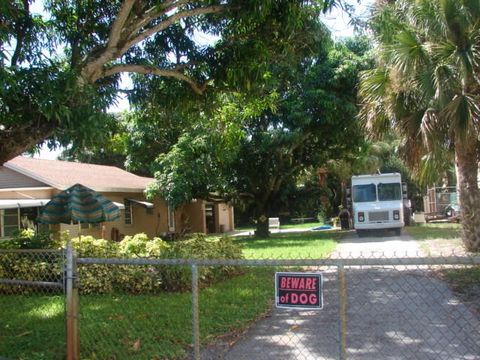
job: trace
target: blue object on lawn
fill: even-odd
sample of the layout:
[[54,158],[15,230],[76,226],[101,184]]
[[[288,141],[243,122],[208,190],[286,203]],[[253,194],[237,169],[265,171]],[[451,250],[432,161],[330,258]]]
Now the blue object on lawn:
[[311,230],[325,230],[332,229],[332,226],[328,225],[321,225],[323,226],[316,227]]

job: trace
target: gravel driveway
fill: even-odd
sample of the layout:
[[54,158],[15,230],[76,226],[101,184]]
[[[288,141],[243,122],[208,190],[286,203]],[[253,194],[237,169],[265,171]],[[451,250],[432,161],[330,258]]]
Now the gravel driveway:
[[[444,282],[435,275],[435,269],[427,267],[364,267],[346,268],[347,294],[347,359],[377,360],[390,359],[480,360],[480,322],[478,316],[458,300]],[[241,339],[232,346],[215,346],[202,352],[202,359],[339,359],[339,334],[338,287],[336,268],[324,268],[315,269],[324,272],[324,309],[319,311],[302,311],[274,309],[268,317],[259,321],[247,331]],[[332,257],[393,257],[421,255],[418,244],[407,235],[397,236],[384,236],[359,238],[352,232],[345,237]]]

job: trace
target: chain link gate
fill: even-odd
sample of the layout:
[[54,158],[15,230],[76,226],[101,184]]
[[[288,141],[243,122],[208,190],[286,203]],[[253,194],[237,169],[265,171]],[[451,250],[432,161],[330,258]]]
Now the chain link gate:
[[[459,359],[475,360],[480,358],[480,322],[474,304],[462,302],[441,278],[441,272],[469,268],[480,265],[480,257],[448,257],[443,258],[366,258],[310,260],[161,260],[139,259],[78,259],[79,266],[102,266],[104,271],[118,271],[118,276],[129,267],[143,268],[143,271],[154,272],[156,267],[182,268],[190,272],[192,284],[189,300],[181,294],[173,294],[169,303],[162,302],[161,297],[151,294],[143,308],[135,308],[135,295],[124,296],[114,295],[120,304],[102,320],[94,317],[91,309],[104,305],[104,299],[94,296],[82,296],[80,304],[80,326],[82,338],[82,358],[90,358],[107,348],[112,349],[110,355],[106,353],[98,357],[119,359],[144,358],[175,359],[179,358],[214,359]],[[321,271],[324,275],[324,309],[314,311],[275,309],[273,284],[275,271]],[[233,279],[217,286],[209,287],[202,285],[203,269],[223,266],[234,267],[239,273],[259,281],[247,289]],[[225,327],[230,313],[246,311],[250,307],[258,310],[249,321],[238,325],[239,329]],[[177,340],[172,340],[168,328],[177,321],[175,316],[179,311],[188,312],[188,322],[184,322]],[[187,352],[163,353],[162,345],[170,341],[177,341]],[[102,339],[95,337],[95,323],[103,322]],[[229,289],[234,293],[227,302],[223,292]],[[148,334],[142,334],[140,326],[148,323]],[[211,328],[223,329],[212,334]],[[115,324],[107,327],[108,320]],[[144,314],[147,307],[150,314]],[[266,288],[264,282],[270,283]]]

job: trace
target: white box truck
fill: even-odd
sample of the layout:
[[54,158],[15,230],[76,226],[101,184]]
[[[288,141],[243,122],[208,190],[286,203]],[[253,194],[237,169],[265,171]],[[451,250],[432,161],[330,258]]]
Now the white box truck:
[[351,183],[351,199],[353,223],[358,235],[363,237],[369,230],[386,229],[393,229],[397,235],[400,235],[401,231],[405,224],[404,219],[404,210],[403,200],[406,195],[406,187],[402,186],[401,175],[398,173],[387,173],[383,174],[377,174],[352,176]]

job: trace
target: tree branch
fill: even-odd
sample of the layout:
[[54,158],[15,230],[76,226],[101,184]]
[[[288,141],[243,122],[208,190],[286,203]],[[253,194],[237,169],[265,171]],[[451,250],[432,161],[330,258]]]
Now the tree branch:
[[203,8],[198,8],[189,10],[181,11],[172,15],[163,21],[156,25],[144,31],[134,38],[126,43],[119,52],[119,56],[120,56],[127,52],[130,48],[144,40],[154,34],[162,31],[169,26],[182,19],[199,15],[218,13],[223,11],[227,8],[221,4],[217,6],[211,6]]
[[180,0],[176,1],[172,0],[164,3],[162,9],[158,11],[158,7],[153,7],[147,10],[145,13],[146,16],[144,17],[138,22],[134,25],[132,29],[127,29],[127,33],[132,35],[137,33],[139,31],[151,21],[168,12],[182,5],[187,4],[190,0]]
[[145,65],[125,64],[113,66],[105,70],[102,75],[106,77],[116,74],[125,72],[142,74],[146,75],[150,75],[150,74],[159,76],[170,77],[178,79],[188,83],[195,93],[202,95],[208,85],[208,81],[201,85],[197,84],[193,79],[178,71],[173,70],[169,69],[161,69],[153,66]]
[[113,48],[117,47],[119,41],[121,36],[122,30],[134,4],[135,4],[136,0],[124,0],[121,7],[116,19],[115,20],[110,31],[108,43],[106,48]]
[[24,6],[22,19],[19,19],[15,27],[15,30],[17,34],[16,43],[15,49],[11,59],[11,66],[16,66],[20,56],[23,45],[23,43],[26,33],[28,20],[30,13],[28,0],[23,0],[23,6]]

